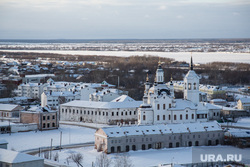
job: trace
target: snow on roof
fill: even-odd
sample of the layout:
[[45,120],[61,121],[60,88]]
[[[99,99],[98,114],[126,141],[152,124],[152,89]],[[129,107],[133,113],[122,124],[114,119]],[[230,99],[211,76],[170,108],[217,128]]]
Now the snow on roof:
[[245,137],[250,138],[250,130],[236,129],[229,129],[228,132],[229,132],[231,136],[238,137]]
[[250,103],[250,98],[240,98],[239,101],[240,99],[242,103]]
[[66,91],[60,92],[56,92],[52,91],[54,92],[49,93],[51,92],[47,92],[46,95],[49,96],[59,97],[60,96],[73,96],[81,94],[79,93],[81,92],[76,92]]
[[[222,130],[219,124],[215,121],[213,122],[198,122],[194,123],[178,124],[167,124],[147,125],[143,125],[115,127],[106,127],[102,128],[102,129],[108,137],[121,137],[125,136],[142,135],[164,134],[175,133],[187,133],[196,132],[215,131],[222,131]],[[96,135],[98,135],[97,132]]]
[[68,106],[75,107],[92,108],[104,108],[108,109],[113,108],[135,108],[139,107],[142,103],[142,101],[138,101],[128,102],[127,101],[118,103],[116,102],[103,102],[87,101],[79,100],[75,100],[70,102],[62,104],[61,106]]
[[222,99],[212,99],[211,102],[226,102],[226,100]]
[[31,98],[28,97],[15,97],[11,98],[0,98],[0,102],[4,102],[15,101],[27,100]]
[[193,109],[197,109],[197,106],[196,108],[195,104],[188,100],[179,99],[175,99],[176,102],[175,105],[176,103],[175,107],[169,108],[172,110],[182,110],[188,108]]
[[42,77],[40,78],[47,77],[53,77],[56,75],[52,74],[37,74],[33,75],[25,75],[25,78],[29,78]]
[[121,95],[121,96],[111,101],[112,102],[134,102],[135,100],[130,97],[126,95]]
[[3,144],[8,144],[8,142],[4,139],[0,139],[0,145]]
[[14,151],[4,149],[0,149],[0,162],[11,163],[19,163],[33,161],[43,160],[43,159],[39,157],[33,156],[27,154],[21,153]]
[[31,106],[33,107],[29,108],[27,112],[57,112],[55,111],[54,111],[47,107],[35,106]]
[[216,106],[218,105],[209,104],[211,103],[202,102],[204,103],[200,103],[202,104],[208,109],[221,109],[221,107]]
[[11,111],[17,107],[18,107],[18,105],[10,104],[0,104],[0,110],[3,111]]

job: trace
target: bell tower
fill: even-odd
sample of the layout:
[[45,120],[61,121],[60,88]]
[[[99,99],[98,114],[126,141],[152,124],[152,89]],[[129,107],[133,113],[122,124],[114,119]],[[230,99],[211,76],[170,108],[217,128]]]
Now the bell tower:
[[191,56],[190,68],[188,72],[184,78],[184,99],[189,100],[196,104],[200,103],[199,102],[199,78],[198,76],[193,69],[193,61]]

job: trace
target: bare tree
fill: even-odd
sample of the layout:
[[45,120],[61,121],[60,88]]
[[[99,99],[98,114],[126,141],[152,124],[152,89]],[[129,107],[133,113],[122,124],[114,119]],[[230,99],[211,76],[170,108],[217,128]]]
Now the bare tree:
[[100,155],[96,157],[96,162],[95,163],[96,167],[110,167],[112,162],[111,159],[108,158],[107,154],[103,153],[100,154]]
[[130,159],[128,154],[122,154],[118,155],[118,153],[115,158],[114,167],[133,167],[133,165]]
[[80,153],[72,153],[69,158],[73,160],[73,162],[75,162],[76,163],[78,167],[80,166],[83,167],[83,165],[81,164],[83,160],[83,155]]

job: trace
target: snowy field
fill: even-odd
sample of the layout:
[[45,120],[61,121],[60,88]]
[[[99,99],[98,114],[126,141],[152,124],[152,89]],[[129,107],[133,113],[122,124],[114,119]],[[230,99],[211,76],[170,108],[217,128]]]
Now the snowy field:
[[[168,164],[172,163],[177,164],[191,163],[192,161],[192,151],[193,147],[183,147],[181,148],[167,148],[158,150],[154,149],[147,150],[141,151],[142,150],[136,151],[132,151],[128,152],[129,158],[134,166],[135,167],[143,167],[156,166],[160,164]],[[58,151],[54,151],[53,154],[58,153],[59,155],[59,163],[62,164],[68,165],[73,167],[77,167],[75,163],[69,160],[68,163],[66,159],[72,154],[70,153],[80,153],[83,155],[83,159],[82,164],[87,167],[91,167],[92,163],[95,163],[96,159],[97,156],[101,154],[101,153],[96,151],[93,147],[82,147],[84,148],[71,149]],[[233,154],[237,153],[239,151],[244,155],[250,155],[250,148],[242,149],[237,148],[230,146],[202,146],[200,147],[195,147],[207,151],[212,151],[216,152],[218,149],[223,150],[224,153]],[[114,163],[116,156],[116,154],[108,154],[108,156]]]
[[8,145],[8,149],[14,149],[18,151],[20,151],[35,148],[50,146],[51,142],[51,139],[53,139],[53,143],[51,144],[55,145],[53,146],[60,145],[60,133],[62,130],[62,145],[67,144],[81,143],[88,142],[93,142],[94,140],[94,135],[95,131],[96,130],[83,127],[76,126],[60,125],[60,128],[56,130],[42,131],[36,131],[38,132],[32,131],[28,132],[12,133],[11,135],[7,134],[0,134],[0,139],[4,139],[9,143]]
[[[64,51],[44,50],[0,50],[0,51],[13,52],[25,52],[46,53],[54,53],[61,54],[82,55],[94,55],[113,56],[126,57],[138,55],[138,56],[149,55],[163,57],[172,58],[176,60],[177,61],[184,61],[189,62],[190,60],[191,53],[189,52],[140,52],[130,51],[132,52],[126,51]],[[222,52],[208,52],[210,53],[204,52],[193,52],[192,54],[194,62],[194,63],[198,63],[219,62],[217,61],[226,62],[235,62],[250,63],[250,53],[242,53]]]

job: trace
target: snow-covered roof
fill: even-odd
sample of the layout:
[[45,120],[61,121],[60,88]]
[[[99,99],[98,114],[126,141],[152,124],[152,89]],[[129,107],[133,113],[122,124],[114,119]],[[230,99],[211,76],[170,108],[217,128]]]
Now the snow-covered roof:
[[211,102],[226,102],[226,100],[222,99],[212,99]]
[[129,102],[127,101],[118,103],[116,102],[103,102],[87,101],[79,100],[75,100],[70,102],[62,104],[61,106],[63,107],[67,106],[71,107],[75,107],[92,108],[103,108],[107,109],[112,108],[135,108],[139,107],[142,103],[142,101],[137,101]]
[[0,104],[0,110],[3,111],[11,111],[15,109],[15,108],[19,106],[20,105],[10,104]]
[[240,98],[239,101],[240,99],[242,103],[250,103],[250,98]]
[[8,142],[4,139],[0,139],[0,145],[4,144],[8,144]]
[[175,107],[169,108],[172,110],[183,110],[187,108],[193,109],[197,109],[197,108],[194,103],[188,100],[179,99],[175,99],[176,103],[175,102]]
[[239,137],[250,138],[250,130],[236,129],[230,129],[228,130],[229,134],[227,134],[235,137]]
[[0,162],[11,163],[19,163],[33,161],[43,160],[43,159],[39,157],[33,156],[27,154],[21,153],[14,151],[4,149],[0,149]]
[[37,74],[33,75],[25,75],[25,78],[38,78],[49,77],[53,77],[56,75],[52,74]]
[[121,95],[121,96],[111,101],[112,102],[134,102],[135,100],[130,97],[126,95]]
[[57,112],[52,110],[48,107],[34,106],[33,106],[30,108],[29,108],[27,112]]
[[[132,126],[110,127],[106,127],[102,128],[102,129],[108,137],[121,137],[125,136],[142,135],[164,134],[177,133],[187,133],[196,132],[215,131],[222,131],[221,126],[215,121],[211,122],[198,122],[194,123],[176,124],[167,124],[147,125]],[[96,133],[96,135],[100,135],[98,134]]]
[[76,92],[66,91],[60,92],[56,92],[52,91],[54,92],[49,93],[51,92],[47,92],[46,95],[49,96],[57,97],[62,96],[66,96],[64,97],[69,96],[75,96],[80,94],[80,92]]

